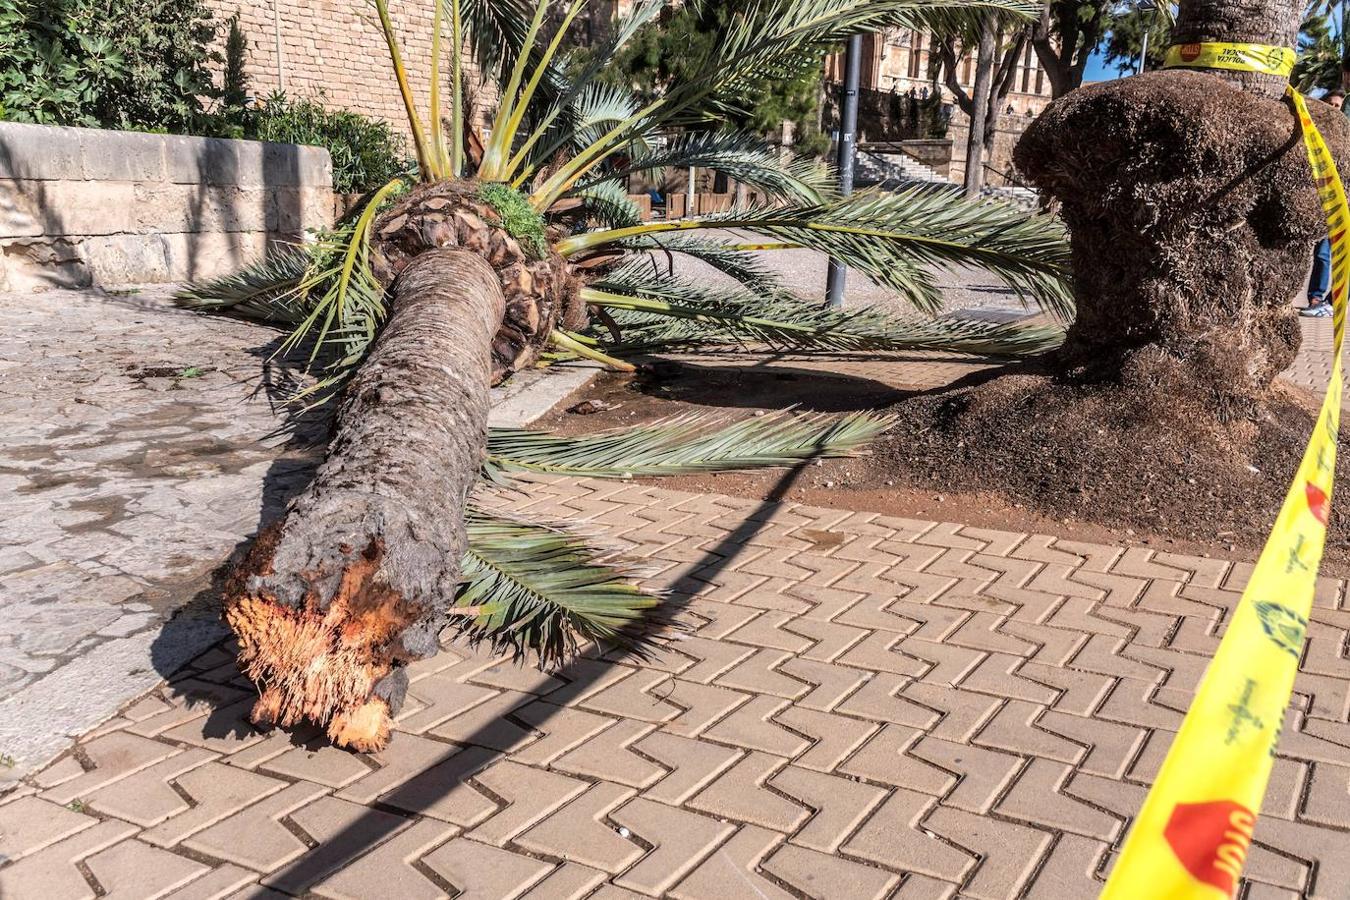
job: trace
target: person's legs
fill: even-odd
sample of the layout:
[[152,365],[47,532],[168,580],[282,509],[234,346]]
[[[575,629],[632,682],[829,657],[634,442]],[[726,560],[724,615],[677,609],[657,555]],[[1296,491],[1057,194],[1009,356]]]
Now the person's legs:
[[1323,238],[1316,246],[1312,271],[1307,295],[1309,306],[1324,302],[1331,288],[1331,244],[1329,238]]

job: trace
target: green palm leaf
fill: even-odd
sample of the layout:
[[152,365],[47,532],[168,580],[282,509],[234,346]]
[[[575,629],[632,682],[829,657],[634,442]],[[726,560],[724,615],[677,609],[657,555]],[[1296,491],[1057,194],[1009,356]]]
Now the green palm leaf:
[[757,343],[768,351],[825,352],[873,351],[888,352],[927,350],[1009,357],[1036,355],[1058,347],[1064,338],[1062,328],[995,323],[952,317],[932,319],[902,319],[871,308],[844,311],[827,308],[792,295],[760,296],[748,293],[695,287],[675,278],[654,279],[641,296],[625,296],[591,288],[582,290],[583,299],[608,310],[623,335],[620,342],[607,342],[608,331],[595,330],[595,337],[605,343],[605,352],[622,356],[666,350],[735,345],[751,351]]
[[754,135],[741,132],[716,131],[712,132],[687,132],[667,140],[665,146],[636,156],[628,165],[595,175],[581,183],[588,184],[624,179],[633,174],[670,167],[683,168],[694,166],[712,169],[759,190],[771,197],[806,203],[819,203],[834,194],[837,176],[829,168],[809,159],[789,158],[783,159],[778,149]]
[[639,426],[569,438],[530,430],[494,429],[490,432],[485,470],[494,480],[510,472],[533,472],[592,477],[664,476],[697,472],[726,471],[791,465],[806,460],[850,455],[892,424],[890,417],[864,412],[841,417],[782,413],[725,424],[724,417],[688,415]]
[[1029,214],[1009,204],[964,199],[957,188],[923,185],[893,193],[863,192],[822,205],[787,207],[758,206],[692,219],[657,223],[569,237],[558,244],[559,252],[569,255],[645,235],[704,229],[742,229],[829,254],[897,293],[925,312],[938,312],[943,304],[932,266],[974,265],[997,277],[1025,303],[1032,302],[1065,321],[1073,315],[1068,243],[1062,225],[1049,216]]
[[662,254],[682,254],[703,262],[758,293],[781,293],[784,289],[781,277],[764,265],[760,253],[739,249],[723,241],[693,235],[668,233],[640,234],[616,241],[615,245],[625,249],[653,251],[649,258],[629,260],[605,276],[605,288],[622,293],[631,293],[660,275]]
[[173,299],[178,306],[200,312],[227,313],[261,322],[283,325],[298,325],[307,314],[296,298],[310,268],[313,255],[310,247],[290,246],[273,255],[226,276],[189,285],[176,293]]
[[609,182],[595,184],[572,191],[570,195],[582,201],[584,209],[591,220],[609,227],[628,227],[641,223],[641,212],[638,206],[628,195],[621,185]]
[[459,627],[469,639],[487,641],[498,650],[510,648],[519,657],[533,650],[544,668],[559,664],[582,642],[591,640],[619,645],[641,652],[651,638],[652,612],[663,600],[644,593],[631,583],[632,571],[604,553],[587,546],[581,538],[551,524],[516,520],[471,507],[466,519],[468,546],[460,571],[464,583],[455,605],[480,610]]
[[1030,22],[1038,15],[1040,4],[1022,0],[764,0],[730,21],[724,33],[718,36],[713,53],[695,68],[704,75],[674,86],[669,91],[603,135],[538,186],[531,199],[537,209],[546,209],[576,181],[623,147],[660,129],[691,120],[706,121],[708,101],[742,91],[750,79],[766,77],[795,77],[812,51],[823,51],[851,35],[893,27],[946,33],[992,16],[1011,21]]

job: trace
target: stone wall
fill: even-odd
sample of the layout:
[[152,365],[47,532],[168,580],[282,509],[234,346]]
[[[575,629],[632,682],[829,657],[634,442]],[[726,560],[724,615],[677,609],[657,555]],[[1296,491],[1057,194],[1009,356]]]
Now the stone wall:
[[[246,66],[252,96],[262,99],[274,90],[284,90],[289,96],[317,98],[331,108],[345,108],[388,121],[403,133],[408,131],[407,119],[373,3],[368,0],[206,0],[221,23],[238,12],[248,47]],[[430,0],[392,4],[391,14],[400,38],[400,47],[421,116],[425,119],[429,105],[429,76],[433,6]],[[479,123],[488,107],[495,108],[495,95],[484,90],[472,61],[466,58],[466,74]],[[447,38],[443,73],[448,97],[450,51]]]
[[[1003,186],[1020,183],[1021,179],[1015,170],[1012,157],[1014,149],[1022,134],[1035,119],[1035,115],[1005,114],[1000,115],[991,157],[985,161],[988,166],[998,172],[1013,175],[1012,179],[985,169],[985,183],[991,186]],[[969,131],[969,119],[958,109],[952,117],[949,135],[953,143],[953,153],[950,168],[951,179],[959,182],[963,181]]]
[[327,150],[295,145],[0,123],[0,291],[191,280],[223,274],[262,256],[275,242],[299,239],[306,229],[331,224],[334,208],[331,161]]

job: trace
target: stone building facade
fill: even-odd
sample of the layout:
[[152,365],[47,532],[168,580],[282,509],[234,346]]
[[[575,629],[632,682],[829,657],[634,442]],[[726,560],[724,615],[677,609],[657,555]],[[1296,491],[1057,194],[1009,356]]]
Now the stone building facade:
[[[260,99],[279,89],[291,96],[321,99],[330,108],[346,108],[391,122],[402,131],[407,131],[407,119],[374,7],[368,0],[206,0],[221,22],[238,12],[248,46],[247,67],[251,94]],[[401,50],[421,114],[425,118],[429,103],[429,75],[433,6],[431,0],[395,4],[392,13],[400,39]],[[496,99],[486,94],[475,69],[468,74],[478,120]],[[450,52],[446,51],[446,85]]]
[[[950,95],[940,78],[935,82],[932,76],[937,72],[937,54],[932,48],[932,38],[928,32],[906,29],[892,29],[885,32],[864,36],[861,84],[865,88],[902,93],[914,92],[925,97],[935,89],[950,101]],[[1051,100],[1051,85],[1029,42],[1014,70],[1013,85],[1002,110],[992,158],[988,165],[1002,173],[1012,170],[1011,153],[1020,134]],[[958,178],[963,171],[969,127],[969,118],[952,102],[949,136],[954,140],[952,171]],[[977,55],[971,53],[960,62],[957,80],[968,94],[973,91]],[[827,59],[826,80],[837,83],[843,80],[843,54],[837,54]],[[1000,184],[1004,179],[987,172],[991,184]]]

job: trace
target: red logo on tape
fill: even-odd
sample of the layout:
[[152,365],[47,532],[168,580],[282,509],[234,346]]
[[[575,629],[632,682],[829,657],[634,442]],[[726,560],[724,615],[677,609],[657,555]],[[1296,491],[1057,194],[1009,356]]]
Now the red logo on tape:
[[1251,841],[1256,816],[1246,807],[1231,800],[1193,804],[1178,804],[1174,809],[1163,834],[1179,861],[1195,879],[1232,895],[1236,889]]
[[1317,486],[1308,481],[1305,489],[1305,493],[1311,511],[1315,518],[1325,526],[1329,521],[1329,499],[1326,493]]
[[1201,56],[1202,52],[1202,46],[1198,43],[1189,43],[1181,46],[1179,52],[1183,61],[1188,62],[1193,62]]

